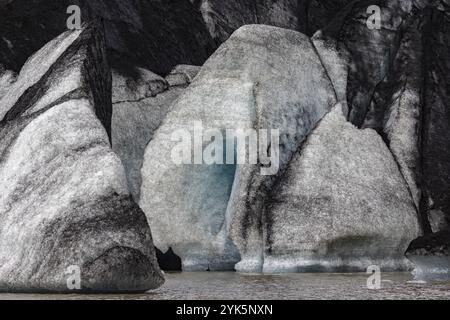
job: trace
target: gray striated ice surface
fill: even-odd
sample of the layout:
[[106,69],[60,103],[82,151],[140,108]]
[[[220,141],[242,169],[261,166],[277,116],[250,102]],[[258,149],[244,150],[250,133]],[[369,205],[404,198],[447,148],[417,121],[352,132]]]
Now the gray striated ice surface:
[[172,104],[192,81],[201,67],[197,66],[181,65],[176,67],[165,79],[145,69],[136,68],[134,77],[121,74],[114,70],[112,77],[113,81],[112,90],[113,111],[112,120],[112,143],[113,149],[120,157],[126,170],[128,186],[135,200],[138,201],[140,194],[141,180],[141,170],[146,146],[153,137],[154,133],[171,109]]
[[331,82],[310,39],[298,32],[268,26],[251,25],[240,28],[209,59],[193,82],[179,98],[147,147],[143,166],[140,205],[146,213],[152,228],[156,246],[163,250],[172,247],[175,253],[182,257],[184,270],[229,269],[242,257],[238,269],[243,271],[258,270],[262,269],[261,214],[260,208],[274,177],[262,176],[260,165],[176,165],[171,158],[172,150],[177,143],[173,140],[173,133],[183,128],[193,135],[194,121],[201,121],[205,131],[214,128],[224,132],[228,129],[280,129],[280,172],[285,168],[290,158],[313,127],[336,102],[336,96]]
[[160,286],[165,281],[156,261],[149,227],[142,211],[132,200],[127,187],[124,169],[119,158],[112,152],[109,140],[111,109],[111,76],[106,60],[102,29],[96,24],[88,24],[80,30],[66,32],[52,41],[28,60],[17,79],[0,102],[0,290],[11,292],[66,292],[70,290],[68,283],[68,268],[77,267],[80,272],[80,290],[95,292],[139,292]]
[[386,270],[408,269],[404,254],[410,242],[420,234],[417,213],[406,184],[390,152],[379,135],[374,130],[360,130],[345,120],[340,103],[320,122],[290,163],[289,167],[271,193],[271,201],[268,205],[265,214],[266,218],[264,272],[330,271],[364,271],[369,265],[377,265]]

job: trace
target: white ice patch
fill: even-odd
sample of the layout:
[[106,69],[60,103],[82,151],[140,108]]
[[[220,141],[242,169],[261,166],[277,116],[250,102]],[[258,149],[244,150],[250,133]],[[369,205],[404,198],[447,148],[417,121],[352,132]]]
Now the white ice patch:
[[34,55],[28,59],[21,71],[17,80],[5,96],[2,97],[0,101],[0,120],[4,118],[5,115],[23,94],[26,90],[41,80],[43,76],[54,64],[61,54],[65,52],[70,45],[77,39],[83,30],[76,30],[76,31],[64,33],[57,38],[46,45]]

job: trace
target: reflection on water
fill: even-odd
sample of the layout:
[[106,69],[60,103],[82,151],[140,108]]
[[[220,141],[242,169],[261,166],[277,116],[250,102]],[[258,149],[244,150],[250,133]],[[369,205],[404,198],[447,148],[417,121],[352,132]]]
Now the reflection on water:
[[294,274],[272,275],[254,275],[231,273],[201,272],[203,273],[186,273],[166,274],[166,282],[161,288],[145,294],[117,295],[66,295],[0,294],[0,299],[115,299],[124,300],[128,299],[145,300],[170,299],[241,299],[245,300],[252,299],[361,299],[450,299],[450,282],[422,283],[413,281],[412,276],[408,273],[388,273],[382,274],[382,288],[378,290],[368,290],[366,283],[369,275],[363,274]]

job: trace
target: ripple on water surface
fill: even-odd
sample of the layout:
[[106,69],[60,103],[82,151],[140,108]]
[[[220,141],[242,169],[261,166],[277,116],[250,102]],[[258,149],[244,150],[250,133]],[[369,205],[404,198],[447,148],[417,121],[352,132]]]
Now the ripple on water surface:
[[426,282],[414,281],[410,273],[382,273],[382,288],[378,290],[368,290],[367,285],[368,274],[299,274],[265,275],[209,272],[201,273],[180,273],[166,274],[166,282],[161,288],[145,294],[91,295],[76,295],[0,294],[0,299],[114,299],[123,300],[134,299],[138,300],[197,299],[240,299],[244,300],[285,299],[450,299],[450,282]]

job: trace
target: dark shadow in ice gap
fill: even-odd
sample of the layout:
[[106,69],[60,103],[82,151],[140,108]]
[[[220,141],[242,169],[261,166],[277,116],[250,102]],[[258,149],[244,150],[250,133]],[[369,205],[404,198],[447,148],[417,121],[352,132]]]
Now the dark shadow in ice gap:
[[157,258],[160,268],[164,271],[182,271],[182,262],[180,257],[175,254],[171,247],[170,247],[166,253],[163,253],[162,251],[155,247]]

